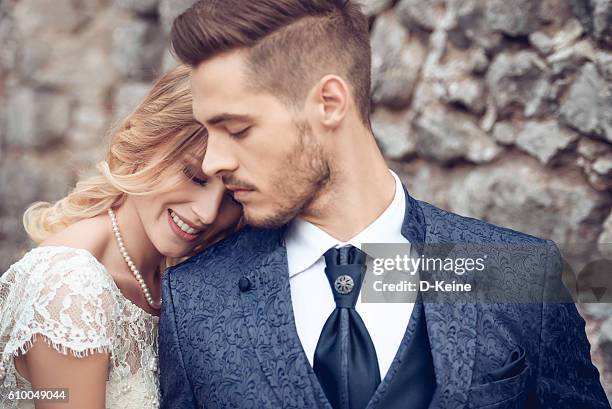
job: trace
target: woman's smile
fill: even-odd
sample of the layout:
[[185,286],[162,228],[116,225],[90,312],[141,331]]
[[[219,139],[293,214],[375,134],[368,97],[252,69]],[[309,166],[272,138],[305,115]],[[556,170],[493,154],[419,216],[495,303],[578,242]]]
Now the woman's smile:
[[175,212],[171,209],[168,209],[168,222],[173,232],[181,239],[188,242],[192,242],[198,239],[202,235],[203,230],[198,230],[194,228],[191,224],[182,218]]

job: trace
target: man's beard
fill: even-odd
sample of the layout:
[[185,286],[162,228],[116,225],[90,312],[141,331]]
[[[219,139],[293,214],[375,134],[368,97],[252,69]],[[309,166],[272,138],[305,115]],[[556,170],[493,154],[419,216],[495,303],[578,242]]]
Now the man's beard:
[[290,155],[286,158],[278,169],[271,184],[278,196],[273,199],[276,206],[269,214],[258,216],[250,214],[247,207],[244,213],[246,222],[254,227],[270,229],[281,227],[301,214],[313,204],[323,190],[329,183],[331,175],[330,164],[322,147],[313,141],[310,127],[306,124],[297,124],[298,142]]

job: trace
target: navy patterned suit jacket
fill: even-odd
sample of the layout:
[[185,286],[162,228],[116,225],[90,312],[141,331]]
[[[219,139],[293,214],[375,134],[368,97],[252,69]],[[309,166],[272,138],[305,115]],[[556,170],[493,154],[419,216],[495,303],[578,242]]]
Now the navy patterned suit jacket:
[[[248,227],[167,271],[163,280],[163,306],[160,324],[160,380],[163,409],[214,408],[331,408],[304,353],[296,331],[292,309],[286,251],[283,242],[283,230],[262,230]],[[436,395],[429,408],[477,408],[498,409],[539,408],[562,409],[611,408],[600,385],[598,370],[592,365],[583,320],[572,303],[425,303],[415,309],[393,364],[369,403],[368,409],[385,408],[380,403],[390,379],[395,375],[419,314],[425,314],[437,385]],[[514,269],[510,264],[496,271],[510,289],[525,282],[542,283],[559,271],[560,260],[557,248],[553,243],[474,219],[458,216],[412,198],[406,193],[406,210],[402,233],[412,243],[489,243],[514,244],[534,244],[545,250],[528,258],[525,269]],[[500,267],[517,256],[498,253]]]

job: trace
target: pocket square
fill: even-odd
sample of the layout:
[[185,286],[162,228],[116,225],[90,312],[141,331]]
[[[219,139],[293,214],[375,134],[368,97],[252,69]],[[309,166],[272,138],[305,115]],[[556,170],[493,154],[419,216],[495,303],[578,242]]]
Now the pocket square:
[[520,374],[525,368],[525,351],[521,346],[517,346],[510,354],[503,366],[490,372],[484,376],[483,381],[486,382],[493,382],[513,377]]

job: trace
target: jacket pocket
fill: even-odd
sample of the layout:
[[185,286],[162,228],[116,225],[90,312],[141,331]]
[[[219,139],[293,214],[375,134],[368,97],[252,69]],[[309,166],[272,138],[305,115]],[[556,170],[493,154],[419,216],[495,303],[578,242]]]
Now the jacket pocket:
[[530,367],[528,362],[524,361],[520,364],[522,368],[518,374],[505,378],[485,383],[472,385],[469,391],[469,408],[496,409],[503,409],[520,408],[524,407],[526,396],[526,383],[530,373]]

